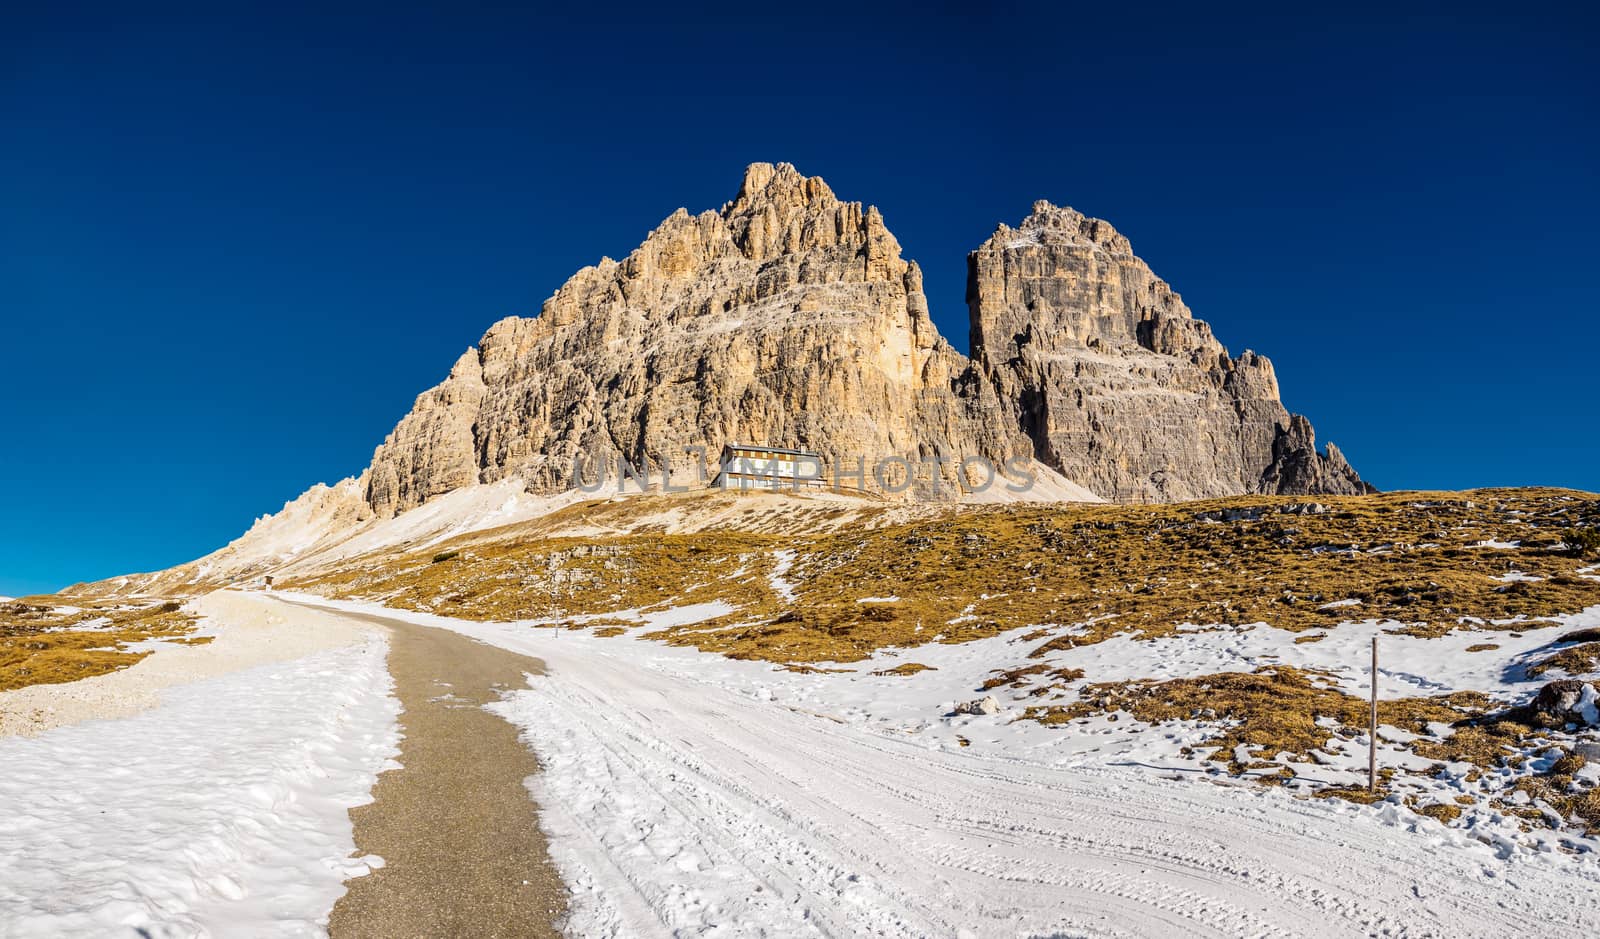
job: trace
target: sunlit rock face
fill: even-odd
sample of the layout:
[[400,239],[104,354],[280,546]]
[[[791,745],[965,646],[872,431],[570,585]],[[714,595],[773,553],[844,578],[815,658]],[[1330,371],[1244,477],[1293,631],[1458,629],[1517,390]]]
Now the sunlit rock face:
[[[672,213],[629,256],[577,271],[533,317],[497,321],[440,385],[424,393],[377,450],[366,478],[365,500],[379,515],[400,512],[464,485],[518,476],[535,492],[574,486],[574,468],[648,463],[692,484],[703,464],[697,445],[714,454],[725,443],[771,444],[818,452],[834,470],[891,455],[919,461],[981,457],[998,466],[1039,463],[1105,500],[1160,501],[1252,492],[1357,492],[1365,486],[1334,449],[1317,454],[1309,425],[1283,409],[1270,363],[1249,352],[1233,359],[1108,224],[1041,202],[1017,230],[1002,226],[970,259],[971,360],[954,350],[933,327],[917,263],[905,259],[877,209],[839,200],[826,183],[786,164],[753,164],[735,199],[716,211]],[[925,464],[904,498],[950,498],[959,494],[958,465]]]

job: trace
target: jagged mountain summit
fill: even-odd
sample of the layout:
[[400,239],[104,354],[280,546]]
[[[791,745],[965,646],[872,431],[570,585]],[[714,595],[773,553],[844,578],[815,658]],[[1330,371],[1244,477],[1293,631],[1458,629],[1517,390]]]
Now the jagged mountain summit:
[[[628,257],[579,270],[532,316],[501,319],[457,362],[445,382],[423,394],[378,449],[364,480],[364,498],[376,515],[394,515],[459,487],[517,477],[536,493],[571,488],[576,466],[613,465],[618,457],[691,475],[699,458],[683,449],[735,441],[800,447],[820,453],[832,464],[885,457],[1020,460],[1054,482],[1049,492],[1115,501],[1167,501],[1251,493],[1358,493],[1370,490],[1334,447],[1318,454],[1309,422],[1284,410],[1270,362],[1249,351],[1234,359],[1108,223],[1041,201],[1016,229],[1004,225],[968,259],[972,358],[951,348],[932,324],[917,262],[906,260],[877,209],[839,200],[820,178],[803,176],[790,164],[748,166],[738,196],[717,211],[672,213]],[[919,479],[916,496],[952,492]]]
[[1309,420],[1284,410],[1271,362],[1248,350],[1234,359],[1172,289],[1135,256],[1127,239],[1105,222],[1041,200],[1017,229],[1002,225],[969,259],[968,295],[974,368],[988,380],[1044,463],[1110,501],[1175,501],[1254,493],[1303,494],[1354,494],[1371,491],[1332,444],[1319,455]]

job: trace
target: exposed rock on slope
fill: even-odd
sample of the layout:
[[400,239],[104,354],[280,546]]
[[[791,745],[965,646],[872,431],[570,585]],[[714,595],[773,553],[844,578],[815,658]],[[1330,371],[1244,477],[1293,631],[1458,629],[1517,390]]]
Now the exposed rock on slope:
[[[805,177],[788,165],[753,164],[736,199],[718,211],[671,214],[628,258],[582,269],[557,291],[537,317],[496,322],[439,387],[425,393],[375,453],[364,497],[380,516],[401,512],[463,485],[519,477],[535,492],[574,486],[574,464],[667,464],[685,481],[696,480],[699,459],[682,448],[738,441],[800,447],[821,452],[833,467],[852,466],[858,457],[1036,459],[1086,490],[1058,480],[1053,492],[1122,500],[1169,500],[1258,492],[1360,492],[1367,488],[1334,449],[1317,455],[1309,424],[1285,412],[1269,362],[1249,352],[1234,360],[1107,224],[1042,202],[1017,230],[1004,227],[971,257],[972,361],[952,348],[931,324],[918,265],[905,259],[876,209],[838,200],[822,179]],[[935,495],[926,478],[913,491]]]
[[928,314],[919,267],[904,260],[876,209],[839,201],[821,179],[803,177],[790,166],[750,166],[738,198],[718,212],[670,215],[628,258],[582,269],[554,294],[537,318],[506,318],[490,328],[476,352],[462,357],[446,382],[424,396],[375,454],[367,498],[378,512],[401,511],[466,481],[520,476],[535,490],[571,486],[576,458],[615,465],[616,458],[669,465],[692,479],[694,459],[683,447],[717,448],[729,441],[767,442],[815,449],[836,462],[859,456],[958,454],[1026,455],[1031,449],[1011,426],[982,420],[981,398],[956,393],[968,362],[936,333]]
[[1205,322],[1194,319],[1178,295],[1133,254],[1129,241],[1105,222],[1041,201],[1016,230],[1004,225],[968,259],[973,359],[1002,399],[1014,404],[1017,420],[1043,462],[1111,501],[1177,501],[1256,492],[1358,494],[1369,490],[1335,448],[1317,455],[1310,422],[1284,410],[1271,362],[1249,350],[1232,359]]

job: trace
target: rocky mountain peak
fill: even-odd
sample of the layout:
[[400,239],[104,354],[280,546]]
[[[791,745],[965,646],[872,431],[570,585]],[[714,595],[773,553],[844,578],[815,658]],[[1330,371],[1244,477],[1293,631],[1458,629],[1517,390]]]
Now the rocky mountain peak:
[[1167,354],[1225,354],[1204,323],[1196,322],[1178,294],[1135,256],[1127,239],[1106,222],[1041,199],[1015,229],[1003,224],[969,258],[969,295],[973,349],[991,349],[995,355],[1014,355],[1023,338],[1045,350],[1136,345]]
[[1031,213],[1014,229],[1004,225],[998,226],[995,238],[1010,232],[1012,240],[1033,241],[1042,244],[1072,243],[1097,246],[1109,254],[1119,256],[1132,255],[1131,244],[1109,222],[1087,216],[1068,206],[1058,206],[1047,200],[1038,200],[1033,205]]
[[745,214],[762,207],[771,206],[787,208],[810,207],[816,211],[830,209],[839,202],[832,190],[822,178],[804,176],[792,164],[756,162],[747,166],[740,189],[734,201],[725,205],[722,213],[725,218]]
[[[839,264],[845,278],[880,280],[905,277],[906,264],[900,257],[901,248],[875,207],[840,201],[822,178],[802,176],[791,164],[754,163],[747,167],[739,195],[719,213],[737,247],[747,259],[764,262],[791,256],[812,275],[819,275],[830,265]],[[853,256],[860,262],[859,270],[846,262]]]
[[[877,208],[839,200],[827,184],[784,163],[749,165],[736,197],[714,212],[673,211],[625,258],[580,269],[547,300],[536,318],[511,317],[494,324],[441,385],[424,394],[376,452],[366,478],[366,500],[378,514],[394,514],[461,486],[516,477],[538,493],[577,485],[577,467],[647,462],[693,476],[700,468],[683,448],[745,441],[811,449],[835,467],[863,457],[1029,459],[1060,484],[1050,491],[1119,500],[1169,500],[1254,492],[1347,492],[1365,487],[1336,450],[1318,455],[1309,425],[1284,411],[1270,362],[1250,352],[1234,359],[1108,223],[1042,200],[1015,228],[1003,225],[969,257],[970,360],[951,348],[932,325],[918,265],[906,260]],[[923,477],[908,494],[950,496]]]
[[1181,296],[1135,255],[1128,240],[1108,223],[1041,200],[1016,228],[1003,225],[969,257],[968,297],[974,358],[1001,395],[1019,403],[1019,421],[1043,461],[1114,501],[1170,501],[1244,492],[1361,492],[1369,489],[1336,451],[1318,455],[1309,422],[1284,410],[1271,361],[1249,350],[1233,359],[1205,322],[1194,318]]

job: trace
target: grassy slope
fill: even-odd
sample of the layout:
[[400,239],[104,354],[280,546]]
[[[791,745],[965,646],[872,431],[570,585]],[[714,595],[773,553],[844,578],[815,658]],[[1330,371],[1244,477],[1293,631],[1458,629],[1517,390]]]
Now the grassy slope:
[[[478,620],[552,620],[613,635],[632,612],[722,600],[733,612],[706,621],[656,630],[650,637],[736,657],[768,660],[801,670],[861,660],[879,649],[971,640],[1026,627],[1028,660],[998,663],[991,683],[1041,698],[1025,717],[1051,725],[1122,712],[1152,723],[1205,715],[1217,728],[1202,758],[1270,782],[1293,777],[1294,766],[1237,760],[1239,743],[1304,761],[1335,737],[1350,739],[1365,725],[1366,705],[1312,671],[1273,667],[1250,674],[1197,675],[1179,680],[1107,683],[1038,661],[1056,650],[1134,631],[1144,639],[1172,635],[1183,625],[1269,623],[1316,642],[1347,618],[1392,620],[1391,630],[1429,638],[1459,629],[1483,630],[1488,649],[1496,633],[1600,604],[1600,578],[1569,542],[1600,524],[1600,496],[1563,490],[1519,489],[1325,498],[1310,512],[1304,499],[1250,497],[1166,506],[971,506],[901,519],[858,510],[844,528],[787,525],[785,533],[720,527],[688,534],[626,531],[630,512],[645,518],[661,510],[651,499],[575,506],[542,523],[471,535],[413,552],[380,552],[289,587]],[[1546,745],[1547,721],[1523,710],[1504,711],[1480,693],[1383,701],[1381,721],[1421,734],[1411,749],[1423,757],[1498,766]],[[1517,787],[1566,814],[1600,821],[1600,795],[1572,784],[1575,757]],[[1553,667],[1594,666],[1594,657],[1563,651]],[[1448,821],[1460,808],[1430,803],[1416,808]],[[1458,725],[1448,739],[1427,734],[1432,721]],[[1506,809],[1539,824],[1539,811],[1507,804]],[[791,603],[773,583],[776,576],[793,592]],[[1359,611],[1326,603],[1360,599]],[[860,603],[861,598],[891,596],[895,603]],[[1365,801],[1364,791],[1330,791]],[[1511,570],[1530,579],[1505,580]]]
[[[84,598],[34,597],[0,605],[0,692],[33,685],[70,682],[131,666],[151,653],[148,648],[133,650],[128,646],[151,639],[202,644],[211,638],[190,636],[196,618],[181,611],[178,602],[117,603]],[[70,612],[59,611],[64,605]]]
[[[1563,549],[1563,532],[1600,523],[1600,496],[1557,490],[1488,490],[1465,494],[1396,494],[1323,500],[1324,514],[1295,514],[1304,501],[1261,497],[1161,506],[972,507],[889,525],[782,535],[742,530],[551,537],[514,528],[470,536],[415,552],[382,552],[353,560],[339,571],[291,582],[289,586],[473,619],[564,618],[723,600],[735,608],[725,617],[663,631],[659,638],[737,657],[793,663],[856,661],[883,647],[966,641],[1023,626],[1038,627],[1039,655],[1063,643],[1085,644],[1134,629],[1149,637],[1171,634],[1182,624],[1265,622],[1309,635],[1349,617],[1351,610],[1322,607],[1330,601],[1360,599],[1360,616],[1393,619],[1408,633],[1428,635],[1515,617],[1536,619],[1600,604],[1600,582],[1578,573],[1586,562]],[[781,549],[796,555],[785,576],[797,599],[790,604],[772,587]],[[1512,583],[1495,579],[1511,569],[1539,579]],[[893,604],[859,604],[862,597],[898,596]],[[1510,550],[1476,546],[1487,541],[1520,543]],[[1232,521],[1209,520],[1230,511],[1247,515]]]

